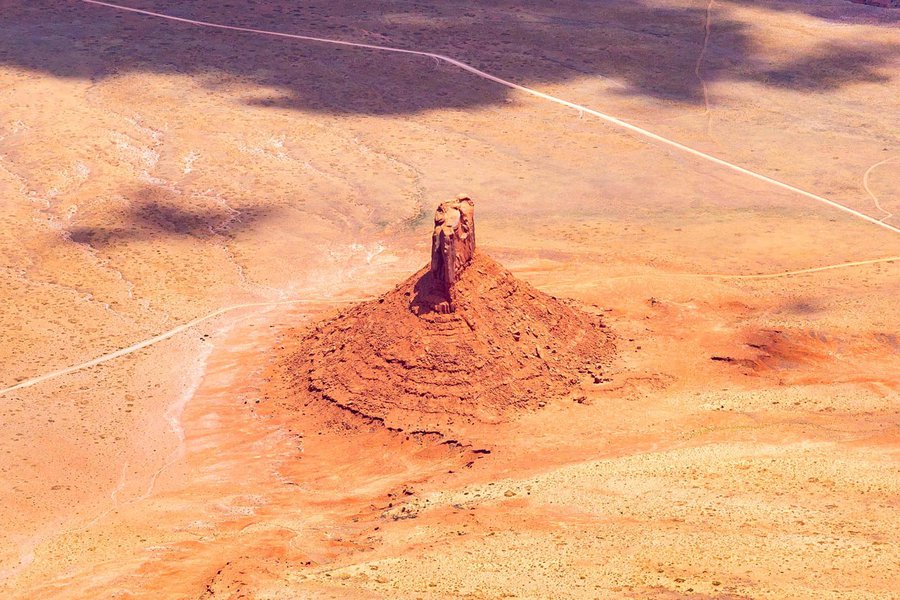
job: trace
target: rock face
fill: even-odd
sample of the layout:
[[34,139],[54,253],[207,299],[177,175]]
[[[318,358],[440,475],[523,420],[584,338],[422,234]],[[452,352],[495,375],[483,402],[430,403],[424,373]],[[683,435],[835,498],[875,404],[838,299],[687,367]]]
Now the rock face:
[[356,305],[309,331],[284,366],[300,410],[314,410],[325,403],[409,433],[457,431],[467,423],[494,423],[576,393],[581,385],[592,386],[607,370],[616,349],[597,312],[589,312],[572,303],[549,296],[520,281],[493,260],[474,250],[473,206],[470,200],[441,204],[436,221],[433,263],[378,299]]
[[475,236],[474,203],[470,198],[462,196],[456,200],[441,203],[435,212],[430,271],[436,299],[434,309],[438,312],[453,312],[455,307],[454,297],[455,285],[464,270],[470,264],[475,252]]

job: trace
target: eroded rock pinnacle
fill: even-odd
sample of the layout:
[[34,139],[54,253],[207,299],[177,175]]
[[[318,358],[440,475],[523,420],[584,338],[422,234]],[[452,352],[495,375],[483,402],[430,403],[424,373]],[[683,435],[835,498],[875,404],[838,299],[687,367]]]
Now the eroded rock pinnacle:
[[474,201],[462,195],[458,199],[441,203],[435,212],[430,271],[434,293],[443,300],[435,303],[435,310],[439,312],[452,312],[455,308],[455,299],[454,286],[461,274],[474,257],[475,245]]

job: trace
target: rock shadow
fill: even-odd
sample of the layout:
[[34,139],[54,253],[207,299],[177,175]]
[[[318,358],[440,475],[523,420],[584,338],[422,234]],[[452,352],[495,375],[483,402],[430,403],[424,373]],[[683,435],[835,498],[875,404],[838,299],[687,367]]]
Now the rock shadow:
[[426,268],[423,273],[413,285],[413,295],[410,301],[409,307],[410,311],[420,316],[432,313],[438,314],[434,307],[450,300],[438,290],[430,269]]

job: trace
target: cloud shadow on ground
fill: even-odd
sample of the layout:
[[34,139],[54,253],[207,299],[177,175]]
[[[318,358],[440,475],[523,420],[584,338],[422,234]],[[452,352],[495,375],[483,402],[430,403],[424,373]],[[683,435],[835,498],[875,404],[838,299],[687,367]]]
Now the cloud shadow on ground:
[[231,239],[241,231],[260,226],[264,221],[276,217],[272,208],[255,206],[234,208],[202,206],[182,206],[155,188],[144,188],[131,195],[133,200],[122,214],[106,215],[114,221],[123,225],[109,226],[100,224],[72,227],[67,230],[71,241],[99,248],[120,244],[168,238],[193,238],[197,240]]
[[[649,0],[610,2],[568,1],[475,3],[458,0],[431,5],[402,1],[372,3],[355,0],[309,0],[302,5],[282,0],[163,2],[159,0],[130,1],[128,5],[212,22],[432,51],[449,55],[510,80],[537,87],[589,76],[610,79],[622,94],[645,96],[669,103],[702,104],[704,84],[696,72],[705,34],[706,4],[662,7]],[[245,95],[248,104],[336,114],[394,115],[446,108],[460,109],[503,104],[511,90],[430,59],[197,27],[80,3],[39,0],[26,3],[0,0],[0,64],[58,76],[96,81],[131,72],[197,75],[208,87]],[[724,80],[745,81],[807,93],[826,92],[857,83],[888,82],[888,77],[879,70],[899,46],[860,42],[859,47],[823,46],[774,65],[746,22],[736,17],[730,0],[716,2],[712,34],[699,71],[706,83]],[[811,9],[812,3],[778,3],[774,11]],[[251,97],[239,90],[264,88]],[[860,7],[847,3],[849,12]]]

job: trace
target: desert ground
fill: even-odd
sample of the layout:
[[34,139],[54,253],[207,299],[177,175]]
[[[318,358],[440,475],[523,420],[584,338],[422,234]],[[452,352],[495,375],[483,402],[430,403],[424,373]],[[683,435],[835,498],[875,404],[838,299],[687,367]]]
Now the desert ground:
[[[502,598],[883,599],[900,597],[900,87],[900,11],[835,0],[641,0],[514,2],[118,0],[118,4],[197,21],[441,54],[508,81],[608,114],[667,139],[835,202],[847,211],[703,159],[586,113],[497,84],[435,58],[201,26],[74,0],[0,1],[0,429],[0,589],[4,598]],[[569,299],[603,322],[610,358],[566,394],[551,394],[535,405],[425,413],[406,407],[401,428],[334,406],[300,403],[292,359],[306,353],[311,328],[353,315],[354,305],[389,293],[428,262],[434,206],[463,192],[477,201],[479,251],[548,297]]]

